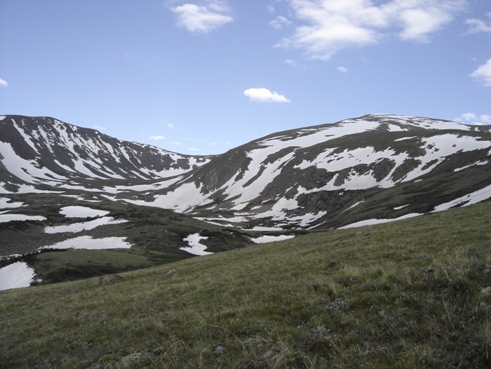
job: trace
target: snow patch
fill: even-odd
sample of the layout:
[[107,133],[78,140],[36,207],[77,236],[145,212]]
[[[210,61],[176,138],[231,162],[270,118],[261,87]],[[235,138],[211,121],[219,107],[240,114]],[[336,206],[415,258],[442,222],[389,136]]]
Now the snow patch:
[[74,233],[91,230],[97,227],[104,225],[110,225],[126,223],[128,221],[123,219],[116,220],[111,217],[102,217],[91,221],[76,223],[68,225],[64,225],[48,227],[45,228],[44,232],[49,234],[62,233],[69,232]]
[[48,219],[43,216],[32,216],[20,214],[15,214],[4,213],[0,214],[0,223],[3,223],[13,221],[26,221],[30,220],[35,221],[42,221]]
[[72,248],[77,249],[108,249],[127,248],[131,248],[132,245],[124,241],[126,237],[115,237],[97,238],[95,239],[90,236],[81,236],[78,237],[59,242],[55,244],[48,246],[42,247],[42,249],[68,249]]
[[412,136],[410,137],[404,137],[394,140],[394,142],[398,142],[408,140],[415,138],[416,138],[416,136]]
[[491,198],[491,185],[486,187],[466,195],[443,204],[436,206],[432,212],[444,211],[453,207],[460,206],[469,206],[486,200]]
[[400,206],[398,206],[393,208],[393,210],[400,210],[410,205],[408,204]]
[[371,219],[365,220],[347,225],[339,228],[337,229],[344,229],[361,227],[371,225],[387,223],[396,221],[410,218],[422,215],[423,214],[416,213],[412,213],[397,218],[389,219]]
[[464,170],[473,166],[478,166],[487,165],[488,163],[488,161],[481,161],[474,163],[463,167],[454,169],[454,172],[458,172]]
[[213,254],[214,253],[205,251],[207,247],[207,246],[200,243],[201,240],[208,239],[208,237],[198,235],[200,234],[199,233],[193,234],[192,234],[182,240],[186,241],[189,245],[191,247],[181,247],[180,249],[194,255],[202,256],[207,255]]
[[24,203],[18,202],[11,202],[11,199],[2,197],[1,199],[0,197],[0,209],[15,208],[23,207]]
[[34,269],[28,267],[27,263],[23,262],[16,262],[0,269],[0,290],[6,290],[10,289],[17,288],[29,287],[31,283],[34,279],[35,273]]
[[61,214],[67,217],[76,218],[87,218],[107,215],[110,212],[106,211],[93,209],[88,207],[80,206],[68,206],[60,209],[60,214]]
[[294,235],[285,235],[275,236],[269,235],[265,235],[255,238],[251,238],[252,241],[257,244],[261,244],[265,243],[276,242],[291,239],[295,237]]

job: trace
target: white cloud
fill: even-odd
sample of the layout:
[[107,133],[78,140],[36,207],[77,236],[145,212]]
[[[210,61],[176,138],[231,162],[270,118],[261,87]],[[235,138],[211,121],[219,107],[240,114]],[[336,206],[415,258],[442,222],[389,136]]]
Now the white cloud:
[[290,59],[286,59],[284,62],[289,65],[292,66],[294,66],[298,63],[294,60]]
[[461,122],[466,124],[483,125],[490,125],[491,123],[491,115],[481,115],[479,116],[473,113],[464,113],[459,116],[459,117],[453,119],[456,121]]
[[348,71],[348,69],[344,67],[340,66],[336,68],[337,71],[341,73],[347,73]]
[[476,69],[470,76],[473,78],[477,80],[483,85],[487,87],[491,87],[491,57],[487,62]]
[[[444,1],[436,0],[416,0],[412,1],[400,0],[393,0],[388,7],[389,11],[387,15],[392,16],[398,14],[397,21],[402,21],[403,26],[403,30],[400,35],[401,40],[409,40],[421,42],[429,42],[429,35],[441,29],[453,20],[456,14],[464,9],[466,4],[466,0],[448,0]],[[394,9],[389,9],[392,5]]]
[[186,3],[182,5],[171,8],[172,12],[176,15],[178,26],[183,27],[191,32],[198,33],[208,33],[234,20],[230,14],[230,9],[226,1],[220,0],[208,0],[203,5],[199,5],[190,3]]
[[[382,5],[379,1],[365,0],[288,0],[294,14],[303,24],[296,27],[293,36],[284,39],[275,46],[279,47],[303,49],[308,56],[314,59],[327,60],[336,53],[346,48],[365,46],[375,44],[395,33],[403,40],[408,40],[422,42],[428,42],[431,34],[439,30],[452,21],[456,13],[464,9],[467,0],[395,0],[385,1]],[[374,2],[381,5],[373,5]]]
[[250,101],[259,102],[267,102],[286,103],[290,103],[290,100],[286,98],[286,97],[275,92],[273,92],[265,88],[249,88],[244,91],[244,95],[249,97]]
[[0,79],[0,87],[8,87],[8,85],[7,81],[6,81],[2,79]]
[[293,23],[286,18],[282,16],[278,16],[273,20],[268,23],[275,29],[280,29]]
[[478,19],[467,19],[465,23],[469,26],[469,28],[468,33],[489,32],[491,32],[491,12],[489,12],[485,15],[490,19],[490,23],[488,24],[487,25],[485,21]]
[[164,136],[158,135],[153,135],[155,136],[150,136],[149,139],[157,141],[164,140],[165,138]]
[[170,122],[167,126],[170,128],[174,128],[174,125],[171,123]]

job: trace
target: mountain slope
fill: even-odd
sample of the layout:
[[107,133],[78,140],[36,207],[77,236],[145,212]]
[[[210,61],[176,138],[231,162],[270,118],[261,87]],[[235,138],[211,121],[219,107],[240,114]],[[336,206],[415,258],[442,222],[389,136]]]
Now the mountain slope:
[[[154,199],[147,204],[199,216],[215,222],[223,222],[249,227],[257,225],[288,228],[329,227],[346,225],[352,222],[375,218],[394,218],[414,213],[422,213],[445,207],[448,202],[464,203],[466,196],[478,191],[485,192],[484,197],[491,197],[491,135],[489,127],[469,126],[453,122],[433,119],[390,115],[369,115],[342,122],[276,133],[254,141],[213,158],[206,164],[192,172],[185,178],[154,193]],[[377,199],[378,206],[374,209],[372,198]]]
[[0,121],[0,192],[10,196],[5,198],[7,202],[16,194],[36,192],[55,192],[62,196],[74,196],[83,201],[116,201],[167,209],[194,217],[220,227],[229,226],[258,230],[336,228],[404,218],[486,200],[491,197],[491,130],[488,126],[469,126],[454,122],[428,118],[383,114],[363,116],[338,122],[275,133],[215,156],[185,156],[146,145],[121,141],[92,130],[70,125],[51,118],[33,118],[18,116],[4,116]]
[[210,158],[181,155],[151,146],[132,142],[121,141],[94,130],[71,125],[52,118],[42,117],[4,116],[0,121],[0,182],[4,192],[17,192],[23,185],[25,190],[42,185],[46,188],[57,189],[72,188],[78,184],[88,188],[95,186],[98,180],[109,185],[112,181],[125,183],[153,179],[160,179],[179,175],[207,162]]
[[401,368],[410,369],[455,368],[490,368],[491,269],[490,202],[473,206],[394,223],[354,229],[319,232],[277,244],[243,249],[124,274],[108,283],[100,285],[97,279],[0,292],[0,363],[9,368],[193,368]]

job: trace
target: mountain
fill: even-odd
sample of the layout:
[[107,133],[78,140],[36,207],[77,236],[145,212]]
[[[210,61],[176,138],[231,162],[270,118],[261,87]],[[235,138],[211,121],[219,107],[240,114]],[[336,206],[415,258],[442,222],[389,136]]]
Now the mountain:
[[[444,120],[377,113],[332,123],[302,128],[272,134],[237,147],[221,155],[195,156],[182,155],[147,145],[119,140],[94,130],[77,127],[52,118],[16,116],[0,116],[0,239],[9,240],[0,245],[0,257],[16,255],[34,268],[43,281],[61,280],[131,269],[173,261],[191,256],[240,248],[264,240],[281,239],[316,230],[342,228],[385,222],[473,204],[491,198],[491,128],[487,126],[471,126]],[[52,249],[80,248],[100,248],[102,244],[127,249],[96,260],[91,252],[78,250],[54,253]],[[27,255],[41,250],[51,255]]]
[[147,145],[119,140],[91,129],[83,128],[64,123],[56,119],[45,117],[3,116],[0,122],[0,182],[4,192],[28,192],[34,188],[68,189],[78,185],[90,188],[99,184],[120,181],[125,184],[129,182],[148,179],[160,179],[177,175],[209,162],[209,157],[203,157],[182,155]]
[[491,197],[491,129],[487,126],[471,126],[444,120],[384,114],[363,116],[338,122],[275,133],[215,156],[185,156],[151,146],[117,140],[94,130],[69,125],[52,118],[4,117],[0,122],[0,185],[4,192],[39,190],[72,190],[109,193],[134,204],[168,209],[216,223],[243,227],[302,228],[334,228],[372,219],[400,218],[478,201]]
[[469,126],[454,122],[425,118],[391,115],[368,115],[335,123],[276,133],[251,142],[216,157],[166,188],[153,191],[151,201],[133,203],[150,205],[170,209],[222,224],[230,224],[250,228],[255,226],[279,228],[335,228],[368,220],[407,217],[491,198],[491,129],[486,126]]

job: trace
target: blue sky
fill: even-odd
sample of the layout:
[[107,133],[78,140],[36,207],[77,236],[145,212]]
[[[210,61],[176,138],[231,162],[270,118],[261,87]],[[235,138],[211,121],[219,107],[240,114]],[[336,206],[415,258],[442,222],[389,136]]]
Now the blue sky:
[[392,113],[458,120],[467,123],[491,124],[491,0],[85,0],[0,0],[0,114],[51,116],[72,124],[95,129],[120,139],[152,144],[176,152],[195,155],[217,154],[273,132],[332,122],[369,113]]

